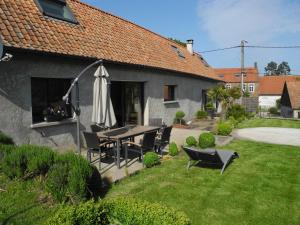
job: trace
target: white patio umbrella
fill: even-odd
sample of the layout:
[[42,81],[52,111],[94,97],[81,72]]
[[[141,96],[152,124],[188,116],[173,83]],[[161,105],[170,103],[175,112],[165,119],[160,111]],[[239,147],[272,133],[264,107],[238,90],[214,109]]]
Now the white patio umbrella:
[[116,120],[114,111],[110,96],[110,86],[109,75],[106,69],[103,65],[100,65],[97,69],[94,75],[95,77],[93,95],[93,103],[92,122],[106,127],[111,127],[115,125],[116,124]]

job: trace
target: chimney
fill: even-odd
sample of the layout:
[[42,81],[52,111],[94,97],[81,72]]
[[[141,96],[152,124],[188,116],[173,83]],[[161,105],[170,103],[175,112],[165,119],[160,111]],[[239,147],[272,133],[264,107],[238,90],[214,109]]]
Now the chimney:
[[192,55],[194,54],[193,47],[193,41],[194,43],[193,39],[188,39],[190,40],[187,40],[186,46],[189,53]]
[[257,62],[254,62],[254,68],[258,69],[258,66]]

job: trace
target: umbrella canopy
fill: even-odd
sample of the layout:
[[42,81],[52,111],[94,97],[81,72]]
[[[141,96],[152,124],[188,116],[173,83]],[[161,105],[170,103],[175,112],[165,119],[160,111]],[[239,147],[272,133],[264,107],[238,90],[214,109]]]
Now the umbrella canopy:
[[94,75],[95,77],[93,95],[93,103],[92,122],[106,127],[111,127],[115,125],[116,124],[116,120],[113,107],[110,96],[110,92],[109,88],[110,86],[108,83],[109,75],[107,71],[103,65],[100,65],[97,69]]

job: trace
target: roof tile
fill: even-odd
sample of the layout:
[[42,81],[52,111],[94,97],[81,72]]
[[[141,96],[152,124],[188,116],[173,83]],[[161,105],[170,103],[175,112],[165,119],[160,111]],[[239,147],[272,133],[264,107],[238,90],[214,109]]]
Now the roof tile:
[[[161,36],[135,24],[90,6],[77,0],[66,0],[70,7],[79,23],[80,24],[74,24],[48,17],[42,14],[33,0],[20,0],[16,1],[8,0],[0,0],[0,35],[4,45],[23,49],[27,49],[77,56],[96,58],[126,63],[142,65],[187,73],[211,78],[220,80],[215,74],[212,68],[204,65],[197,55],[198,54],[190,55],[185,48]],[[179,58],[172,49],[170,45],[175,45],[185,55],[185,59]]]
[[266,76],[260,77],[259,92],[260,95],[281,95],[283,90],[284,85],[286,81],[295,81],[299,76],[290,76],[285,75],[281,76]]
[[[216,68],[215,71],[216,75],[224,81],[224,82],[229,83],[240,83],[241,81],[241,76],[236,76],[236,74],[241,74],[241,68]],[[246,76],[244,76],[244,82],[249,83],[254,82],[252,83],[257,83],[259,79],[258,71],[257,68],[253,67],[249,67],[245,69]]]

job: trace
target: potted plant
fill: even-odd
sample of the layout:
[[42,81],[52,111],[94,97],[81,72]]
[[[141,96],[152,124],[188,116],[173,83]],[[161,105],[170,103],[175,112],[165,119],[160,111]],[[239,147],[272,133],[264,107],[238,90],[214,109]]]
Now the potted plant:
[[206,111],[207,111],[211,118],[212,119],[214,119],[215,114],[215,110],[214,106],[212,102],[208,102],[206,105]]
[[67,118],[67,112],[64,107],[58,105],[54,107],[53,106],[49,106],[48,108],[43,111],[44,119],[47,122],[61,121],[62,120],[66,118]]

